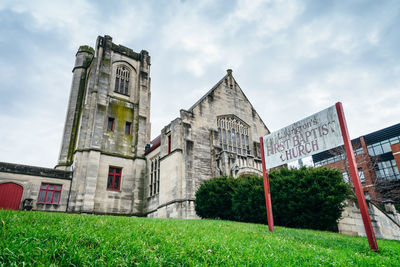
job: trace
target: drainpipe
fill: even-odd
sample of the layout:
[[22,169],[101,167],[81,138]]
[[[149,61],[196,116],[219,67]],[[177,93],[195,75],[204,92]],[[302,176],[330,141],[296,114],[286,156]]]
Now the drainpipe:
[[71,168],[72,176],[71,178],[69,192],[67,202],[66,208],[66,212],[68,212],[69,204],[70,200],[70,196],[71,192],[73,179],[74,175],[73,169],[74,169],[72,164]]

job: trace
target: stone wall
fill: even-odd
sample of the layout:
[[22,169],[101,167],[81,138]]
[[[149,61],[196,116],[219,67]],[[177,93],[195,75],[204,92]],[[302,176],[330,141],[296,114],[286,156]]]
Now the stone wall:
[[[372,226],[373,226],[376,238],[392,239],[396,240],[400,240],[400,227],[393,218],[390,218],[388,214],[381,210],[371,202],[368,202],[368,210],[370,215]],[[340,220],[338,224],[339,233],[354,236],[366,236],[365,230],[360,211],[356,203],[352,201],[348,201],[348,204],[342,214],[342,218]]]
[[[220,175],[230,175],[237,176],[241,174],[261,174],[261,162],[257,146],[259,138],[269,132],[267,128],[242,91],[229,71],[226,75],[208,92],[188,110],[180,110],[180,117],[174,120],[161,131],[161,144],[159,150],[161,162],[160,192],[157,200],[159,208],[155,209],[155,201],[151,200],[147,205],[148,216],[170,218],[197,218],[194,209],[194,202],[196,190],[205,181]],[[240,156],[232,151],[224,151],[220,144],[217,122],[217,117],[226,115],[237,118],[245,123],[249,130],[249,153]]]
[[[17,184],[23,187],[23,192],[20,205],[20,209],[24,208],[22,204],[25,199],[33,199],[33,210],[52,211],[58,211],[63,212],[67,209],[72,172],[67,171],[63,171],[33,166],[24,165],[0,162],[0,184],[9,182]],[[38,199],[41,183],[48,184],[61,185],[62,189],[59,204],[44,204],[38,203]]]
[[[139,53],[121,45],[113,44],[111,36],[97,37],[95,50],[89,49],[90,53],[80,48],[77,54],[77,62],[75,67],[67,116],[59,164],[58,168],[74,170],[74,179],[72,186],[69,210],[76,212],[143,215],[146,172],[146,160],[144,154],[145,145],[149,143],[150,133],[150,57],[147,51],[143,50]],[[110,167],[122,170],[120,190],[107,190],[108,171]],[[125,76],[123,84],[121,76],[117,76],[117,69],[130,74]],[[81,59],[84,56],[90,59],[83,69]],[[71,160],[64,162],[67,154],[72,155]],[[71,137],[74,132],[76,128],[76,142]],[[112,128],[108,125],[112,120]]]
[[[187,111],[182,110],[181,113],[182,124],[191,126],[184,126],[189,130],[184,130],[183,143],[186,144],[184,153],[185,157],[185,167],[186,184],[190,185],[186,194],[188,198],[193,198],[196,191],[203,182],[213,177],[223,175],[237,175],[239,170],[243,168],[242,173],[250,171],[250,168],[254,168],[255,173],[259,173],[261,167],[258,154],[254,145],[255,143],[259,142],[259,137],[263,136],[269,132],[267,128],[233,77],[228,69],[228,74],[222,79],[201,99]],[[225,151],[220,146],[217,123],[217,117],[227,115],[234,116],[249,126],[249,140],[250,153],[244,156],[240,156],[236,153]],[[220,160],[220,166],[217,166],[217,160]],[[187,177],[192,177],[190,181]]]

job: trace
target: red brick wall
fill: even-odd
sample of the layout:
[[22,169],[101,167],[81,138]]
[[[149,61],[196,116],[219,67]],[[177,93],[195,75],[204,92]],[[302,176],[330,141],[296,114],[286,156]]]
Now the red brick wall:
[[[364,192],[368,192],[372,200],[373,199],[377,199],[378,197],[374,187],[375,175],[375,173],[373,169],[373,164],[372,164],[370,156],[368,155],[368,151],[364,140],[362,136],[361,139],[361,144],[363,148],[364,152],[364,154],[359,155],[355,156],[357,164],[357,168],[362,168],[365,177],[365,181],[362,185],[363,189]],[[340,170],[340,172],[344,172],[347,170],[346,169],[345,165],[346,161],[339,161],[323,166],[326,167],[335,168]],[[399,161],[400,159],[400,152],[399,154]],[[349,175],[349,179],[351,179],[350,174]]]
[[399,173],[400,171],[400,143],[396,143],[398,144],[391,145],[392,152],[398,169],[399,169]]

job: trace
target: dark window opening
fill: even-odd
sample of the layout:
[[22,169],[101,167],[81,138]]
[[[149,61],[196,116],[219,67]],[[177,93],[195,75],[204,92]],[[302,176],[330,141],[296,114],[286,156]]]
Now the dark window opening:
[[108,120],[107,131],[113,131],[114,129],[114,118],[109,117]]
[[126,122],[125,127],[125,134],[130,135],[131,133],[131,122]]
[[168,138],[168,154],[172,153],[171,152],[171,135],[169,135]]

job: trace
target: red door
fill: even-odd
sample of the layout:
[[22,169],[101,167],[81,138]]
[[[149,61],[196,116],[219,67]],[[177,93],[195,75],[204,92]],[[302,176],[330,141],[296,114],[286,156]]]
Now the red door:
[[0,209],[11,209],[18,210],[19,208],[20,203],[23,191],[23,187],[14,183],[2,183],[4,184],[0,184]]

